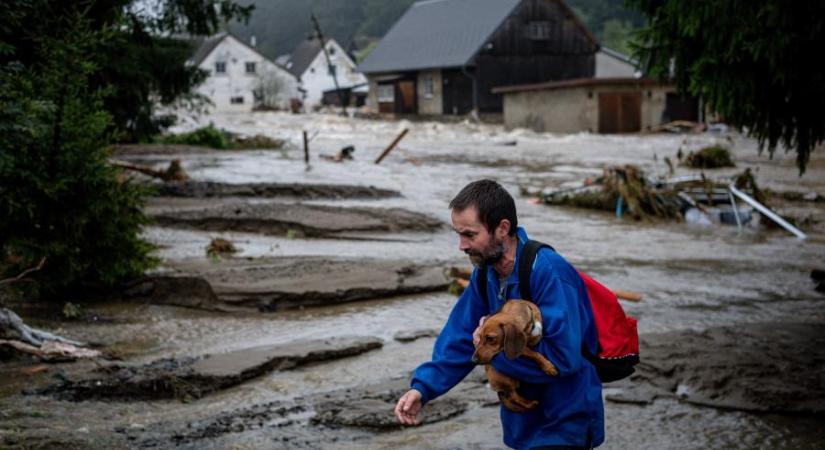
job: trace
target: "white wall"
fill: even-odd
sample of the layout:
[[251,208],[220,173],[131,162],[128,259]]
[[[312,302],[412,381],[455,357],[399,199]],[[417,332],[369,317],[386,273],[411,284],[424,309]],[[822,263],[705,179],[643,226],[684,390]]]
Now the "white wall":
[[[197,92],[210,98],[214,104],[209,110],[216,112],[249,112],[255,106],[253,92],[257,87],[262,77],[274,76],[281,80],[283,87],[283,93],[278,96],[278,103],[281,108],[288,109],[291,98],[300,98],[299,83],[295,77],[284,69],[276,65],[232,36],[226,36],[201,63],[199,67],[209,72],[209,76],[201,85],[196,88]],[[225,73],[215,73],[216,62],[224,62],[226,69]],[[246,62],[254,62],[256,66],[256,73],[246,73]],[[233,104],[230,99],[243,97],[243,104]]]
[[636,76],[637,69],[631,64],[607,53],[603,51],[596,52],[595,61],[595,78],[630,78]]
[[[319,52],[301,76],[302,86],[306,91],[305,105],[310,107],[320,104],[324,91],[335,89],[335,84],[332,77],[329,73],[323,50]],[[355,65],[336,41],[330,39],[327,43],[327,48],[332,50],[330,57],[332,64],[336,66],[336,72],[339,88],[349,87],[367,82],[366,76],[355,71]]]

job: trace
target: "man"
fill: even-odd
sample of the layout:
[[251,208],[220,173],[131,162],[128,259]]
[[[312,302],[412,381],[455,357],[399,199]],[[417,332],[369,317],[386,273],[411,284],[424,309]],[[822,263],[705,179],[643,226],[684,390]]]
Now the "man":
[[[586,289],[576,270],[559,255],[548,248],[542,248],[537,255],[530,279],[530,288],[536,304],[542,312],[543,338],[535,348],[559,369],[559,375],[553,378],[541,371],[535,363],[524,358],[508,360],[501,353],[491,361],[496,370],[521,382],[520,392],[523,396],[540,402],[536,408],[525,413],[515,413],[502,406],[500,411],[504,444],[517,449],[583,449],[599,445],[604,441],[604,418],[600,381],[594,368],[582,355],[583,345],[595,354],[598,346],[595,327]],[[476,267],[468,287],[458,300],[434,346],[432,361],[423,364],[416,369],[411,380],[411,389],[400,398],[395,409],[396,418],[405,425],[417,425],[419,411],[429,401],[445,393],[461,381],[475,367],[471,361],[480,327],[486,317],[500,309],[506,299],[519,298],[518,273],[518,258],[528,238],[524,229],[518,227],[514,199],[495,181],[481,180],[468,184],[450,203],[452,225],[459,237],[459,250],[465,252]],[[487,276],[487,303],[479,293],[478,276]],[[480,273],[479,267],[486,267],[486,273]]]

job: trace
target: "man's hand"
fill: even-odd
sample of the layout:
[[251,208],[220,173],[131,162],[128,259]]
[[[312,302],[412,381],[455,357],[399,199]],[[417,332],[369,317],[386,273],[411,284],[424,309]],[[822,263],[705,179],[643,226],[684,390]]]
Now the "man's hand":
[[481,340],[481,329],[488,316],[482,316],[479,321],[479,325],[478,326],[473,333],[473,344],[477,349]]
[[400,423],[407,425],[418,425],[419,421],[418,415],[422,407],[421,401],[422,395],[417,389],[409,389],[399,400],[394,411],[396,417]]

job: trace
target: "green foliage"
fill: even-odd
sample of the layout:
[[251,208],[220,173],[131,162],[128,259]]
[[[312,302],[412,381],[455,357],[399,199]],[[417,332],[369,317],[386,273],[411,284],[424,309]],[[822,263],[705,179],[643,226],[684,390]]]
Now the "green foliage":
[[685,165],[694,168],[703,169],[707,169],[729,167],[735,167],[734,163],[729,150],[727,148],[716,145],[703,148],[695,152],[691,152],[685,159]]
[[825,40],[825,3],[818,1],[793,1],[772,0],[756,2],[726,0],[706,0],[686,2],[677,0],[628,0],[629,4],[639,9],[648,19],[648,26],[638,33],[637,55],[651,74],[666,77],[673,75],[681,90],[704,99],[709,107],[726,121],[748,130],[772,156],[779,144],[796,151],[800,174],[804,173],[812,149],[825,138],[825,114],[821,113],[825,100],[825,75],[817,57]]
[[636,11],[626,7],[623,0],[567,0],[567,4],[572,8],[585,26],[599,41],[603,45],[617,51],[627,54],[631,52],[630,43],[633,36],[633,32],[644,24],[644,17]]
[[229,136],[217,129],[211,124],[195,130],[191,132],[174,135],[168,135],[160,138],[158,141],[165,144],[178,144],[198,146],[204,146],[217,149],[226,149],[230,148]]
[[4,0],[0,9],[0,63],[16,61],[26,66],[38,63],[36,56],[39,38],[61,39],[66,33],[65,19],[81,12],[89,24],[90,30],[108,30],[107,39],[97,42],[93,53],[96,59],[95,71],[89,74],[88,82],[91,90],[106,89],[110,91],[103,101],[112,119],[111,127],[118,132],[115,136],[118,140],[137,141],[154,135],[173,123],[173,117],[154,117],[155,101],[165,105],[180,101],[189,106],[197,106],[202,99],[191,94],[191,88],[203,80],[205,74],[197,68],[184,64],[194,51],[194,42],[164,37],[185,35],[196,36],[213,34],[226,22],[233,19],[245,20],[253,7],[243,7],[230,0],[102,0],[80,2],[59,0]]
[[[58,17],[42,16],[42,26],[51,28],[54,34],[38,36],[25,45],[32,54],[25,55],[29,62],[3,62],[0,66],[0,278],[15,275],[35,265],[43,257],[47,257],[45,267],[30,276],[43,297],[52,297],[83,288],[110,287],[124,280],[141,274],[156,261],[149,255],[153,247],[139,237],[140,227],[148,222],[142,210],[144,190],[127,183],[117,182],[118,171],[107,162],[107,146],[111,139],[111,117],[103,108],[103,99],[108,90],[90,86],[90,79],[97,70],[95,50],[111,36],[108,28],[96,29],[79,8]],[[43,3],[17,0],[15,6],[38,8]],[[20,50],[4,41],[11,54],[19,54]]]

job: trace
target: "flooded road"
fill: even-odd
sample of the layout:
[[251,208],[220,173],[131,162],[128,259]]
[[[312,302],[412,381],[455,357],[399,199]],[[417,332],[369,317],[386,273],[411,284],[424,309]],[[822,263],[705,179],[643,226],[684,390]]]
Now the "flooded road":
[[[664,158],[716,143],[731,144],[738,168],[706,172],[711,178],[724,178],[752,166],[762,189],[825,192],[825,154],[814,152],[806,176],[799,178],[792,155],[759,156],[755,141],[733,134],[618,136],[541,134],[472,123],[390,122],[342,118],[333,115],[260,114],[212,116],[199,123],[185,122],[177,132],[208,123],[242,134],[263,134],[291,142],[284,150],[193,154],[181,156],[183,167],[192,179],[230,183],[312,183],[368,185],[401,192],[402,197],[362,200],[311,200],[303,203],[338,206],[400,208],[437,218],[446,225],[432,232],[398,232],[375,239],[300,239],[239,232],[209,232],[157,227],[146,229],[147,238],[161,246],[157,254],[167,262],[206,260],[204,250],[213,236],[228,239],[238,248],[237,258],[313,256],[352,257],[468,265],[449,226],[448,202],[466,183],[483,177],[500,181],[516,198],[519,220],[531,237],[551,244],[566,258],[610,287],[645,293],[642,303],[623,303],[627,312],[639,319],[640,334],[768,322],[825,323],[824,297],[812,289],[810,270],[825,265],[825,207],[822,202],[786,206],[804,210],[815,222],[803,229],[809,236],[804,242],[782,231],[693,226],[685,223],[637,223],[602,212],[532,204],[520,192],[521,187],[556,189],[580,184],[584,178],[598,176],[606,165],[635,164],[651,175],[668,175]],[[193,402],[64,402],[41,396],[20,396],[19,389],[47,381],[51,374],[26,378],[16,375],[17,365],[2,367],[0,434],[17,427],[42,428],[33,443],[48,444],[47,435],[64,433],[100,448],[142,446],[142,434],[162,436],[232,410],[405,376],[431,355],[432,337],[401,344],[392,337],[399,332],[441,328],[456,298],[445,292],[366,301],[275,313],[215,313],[166,306],[115,303],[95,308],[102,316],[116,318],[115,322],[53,324],[66,336],[121,346],[130,363],[143,363],[166,357],[207,354],[310,338],[330,338],[352,335],[375,336],[385,341],[383,348],[354,357],[275,372]],[[752,448],[811,449],[825,446],[822,418],[759,415],[694,406],[672,399],[661,399],[645,406],[606,402],[606,449],[641,448]],[[396,432],[336,434],[318,444],[302,445],[279,440],[280,429],[273,425],[201,441],[190,448],[395,448],[472,449],[502,448],[497,406],[473,408],[454,419]],[[355,145],[354,160],[339,164],[320,160],[318,154],[333,154],[346,145]],[[372,162],[403,127],[411,130],[402,142],[379,166]],[[305,167],[300,142],[303,128],[312,135],[310,168]],[[165,167],[171,155],[140,155],[140,162]],[[697,172],[676,166],[676,176]],[[283,199],[255,199],[267,203],[288,202]]]

